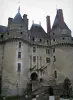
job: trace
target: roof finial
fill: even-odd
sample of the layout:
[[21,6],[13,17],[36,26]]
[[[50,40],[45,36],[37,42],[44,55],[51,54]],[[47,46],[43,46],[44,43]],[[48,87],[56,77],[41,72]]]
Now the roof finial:
[[18,13],[20,13],[20,2],[18,2],[18,6],[19,4],[18,9]]
[[20,5],[18,8],[18,13],[20,13]]

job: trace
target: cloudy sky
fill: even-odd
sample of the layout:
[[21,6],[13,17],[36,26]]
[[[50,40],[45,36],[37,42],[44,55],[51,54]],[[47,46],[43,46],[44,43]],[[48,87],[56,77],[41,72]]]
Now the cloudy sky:
[[[39,24],[40,21],[42,26],[45,30],[46,32],[46,16],[49,15],[50,15],[51,19],[51,27],[52,25],[53,24],[57,9],[63,9],[63,13],[64,19],[66,23],[71,30],[72,32],[72,36],[73,34],[73,0],[0,0],[0,14],[1,12],[0,17],[0,25],[4,25],[7,26],[8,22],[8,17],[14,17],[16,15],[18,8],[19,4],[20,6],[20,10],[22,17],[24,13],[25,14],[29,15],[28,16],[29,22],[29,29],[31,25],[33,20],[35,21],[33,22]],[[21,3],[18,3],[19,2]]]

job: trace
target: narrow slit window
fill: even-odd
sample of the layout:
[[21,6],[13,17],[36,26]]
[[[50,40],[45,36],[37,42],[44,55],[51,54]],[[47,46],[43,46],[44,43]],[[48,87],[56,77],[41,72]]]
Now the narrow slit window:
[[21,52],[18,52],[18,58],[21,58]]
[[57,71],[54,71],[55,77],[56,79],[57,77]]
[[18,63],[18,66],[17,71],[20,72],[21,72],[21,63]]
[[33,47],[33,51],[35,54],[36,50],[36,47]]
[[19,48],[21,48],[21,42],[19,42]]

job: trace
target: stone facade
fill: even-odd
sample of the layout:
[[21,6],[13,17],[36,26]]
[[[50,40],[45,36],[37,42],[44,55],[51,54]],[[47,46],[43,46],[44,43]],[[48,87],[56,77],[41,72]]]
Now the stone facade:
[[[62,14],[61,9],[58,9],[56,17],[52,28],[51,30],[50,23],[50,18],[51,17],[47,16],[47,34],[44,30],[41,25],[35,24],[33,23],[29,31],[28,28],[28,22],[27,15],[24,14],[23,19],[19,11],[18,12],[14,18],[9,18],[8,21],[8,26],[5,28],[4,26],[0,26],[0,39],[0,74],[2,78],[2,95],[8,96],[17,95],[24,95],[27,90],[29,84],[31,83],[32,92],[36,91],[36,94],[41,93],[39,92],[45,90],[45,89],[41,87],[60,85],[58,84],[63,83],[64,80],[67,76],[71,81],[73,87],[73,79],[72,74],[73,70],[72,65],[73,67],[73,60],[72,62],[73,56],[73,38],[72,38],[70,29],[69,29],[64,21],[63,16],[60,20],[61,13]],[[60,24],[61,21],[61,26]]]

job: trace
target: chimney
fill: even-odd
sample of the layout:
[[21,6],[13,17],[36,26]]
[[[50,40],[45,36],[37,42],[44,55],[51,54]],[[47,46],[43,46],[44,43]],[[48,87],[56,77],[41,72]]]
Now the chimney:
[[50,20],[50,16],[48,16],[46,18],[47,28],[47,32],[48,34],[51,30]]
[[64,23],[64,21],[62,9],[59,9],[57,12],[59,22],[59,26],[62,27],[63,27]]
[[9,17],[8,20],[8,28],[12,22],[12,19],[14,19]]
[[23,18],[24,22],[26,27],[27,27],[27,31],[28,29],[28,21],[26,13],[25,15],[24,13]]

